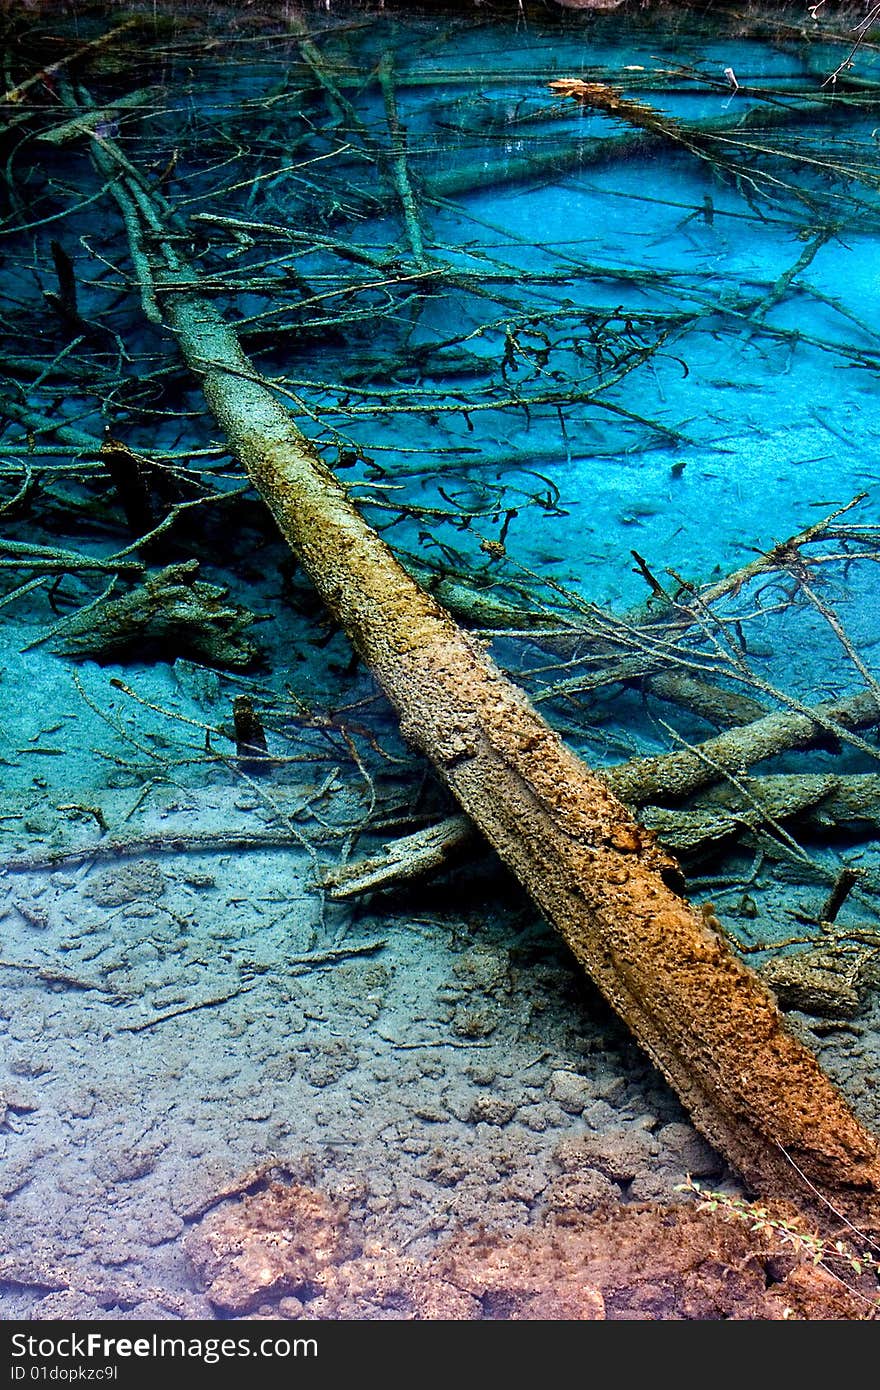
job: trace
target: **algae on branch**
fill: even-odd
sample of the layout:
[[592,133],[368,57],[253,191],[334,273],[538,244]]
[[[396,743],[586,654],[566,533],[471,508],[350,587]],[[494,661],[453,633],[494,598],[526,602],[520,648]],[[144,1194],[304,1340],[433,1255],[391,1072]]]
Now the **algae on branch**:
[[266,619],[229,600],[226,589],[196,579],[197,560],[168,566],[119,599],[105,598],[66,619],[53,630],[52,641],[72,655],[110,661],[170,660],[177,656],[199,659],[210,665],[241,670],[252,666],[259,656],[259,648],[245,634],[249,627]]

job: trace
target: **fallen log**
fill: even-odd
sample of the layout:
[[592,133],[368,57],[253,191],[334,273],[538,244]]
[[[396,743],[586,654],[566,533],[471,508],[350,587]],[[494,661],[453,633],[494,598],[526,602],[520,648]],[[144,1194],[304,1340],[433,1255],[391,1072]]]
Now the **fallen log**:
[[66,55],[36,72],[19,83],[6,89],[0,96],[0,107],[19,106],[34,89],[49,84],[67,69],[92,57],[102,49],[118,43],[123,35],[143,26],[144,20],[136,15],[96,38],[82,44]]
[[880,721],[880,703],[872,691],[864,691],[837,701],[769,713],[749,724],[729,729],[699,744],[674,752],[632,760],[614,770],[612,775],[616,794],[628,804],[643,804],[652,800],[679,801],[729,774],[735,776],[758,763],[792,750],[829,742],[827,738],[849,740],[855,730],[874,725]]
[[195,293],[196,273],[162,237],[164,204],[135,186],[106,141],[95,138],[92,150],[101,173],[123,181],[122,211],[135,205],[146,229],[156,301],[221,428],[327,606],[374,673],[397,712],[404,737],[429,757],[456,798],[519,879],[680,1096],[695,1123],[757,1191],[787,1195],[828,1222],[829,1212],[872,1231],[880,1228],[880,1157],[877,1139],[864,1129],[810,1052],[788,1032],[771,993],[679,893],[680,871],[600,777],[570,751],[484,651],[405,571],[383,540],[368,526],[330,470],[247,357],[213,301]]
[[[713,138],[734,140],[756,131],[760,133],[812,119],[829,103],[811,94],[770,105],[761,104],[731,116],[727,114],[697,119],[687,125],[685,139],[661,125],[628,130],[624,133],[594,137],[581,137],[566,143],[554,141],[549,149],[536,148],[523,155],[488,158],[436,172],[424,182],[426,203],[458,200],[469,194],[501,186],[511,189],[625,157],[635,157],[653,150],[658,144],[673,143],[694,153],[701,142]],[[380,195],[368,201],[349,205],[361,220],[392,207],[397,195]],[[334,215],[334,223],[344,221],[352,213],[341,208]]]
[[406,231],[414,261],[420,268],[428,268],[430,264],[425,254],[418,209],[407,164],[405,131],[402,127],[398,116],[394,87],[394,56],[390,51],[383,54],[379,67],[378,73],[383,96],[391,148],[390,167],[394,185],[401,203]]

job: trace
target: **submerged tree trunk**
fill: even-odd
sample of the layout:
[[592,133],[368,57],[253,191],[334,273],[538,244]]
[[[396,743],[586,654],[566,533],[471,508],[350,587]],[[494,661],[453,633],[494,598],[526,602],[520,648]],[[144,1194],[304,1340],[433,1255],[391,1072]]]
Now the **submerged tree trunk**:
[[[610,789],[567,748],[487,654],[408,574],[368,524],[248,359],[214,304],[194,292],[195,272],[168,246],[152,254],[156,302],[231,445],[317,589],[395,705],[405,738],[428,756],[461,805],[506,862],[680,1096],[695,1123],[757,1191],[784,1195],[828,1218],[828,1206],[872,1230],[880,1227],[880,1158],[876,1139],[864,1130],[809,1051],[787,1031],[772,995],[682,896],[680,871]],[[161,215],[128,177],[115,187],[132,236],[134,208],[161,244]],[[113,166],[97,141],[95,158],[106,174]],[[143,265],[143,243],[135,241],[132,252]]]
[[214,414],[319,591],[395,705],[406,738],[430,757],[452,792],[530,893],[682,1098],[697,1125],[758,1191],[790,1193],[800,1186],[793,1163],[837,1206],[848,1189],[875,1197],[880,1187],[877,1145],[853,1117],[810,1053],[788,1034],[771,995],[677,891],[678,870],[600,778],[588,770],[565,746],[483,651],[409,576],[362,518],[294,422],[260,382],[214,307],[185,293],[164,296],[167,318],[190,365],[201,378]]

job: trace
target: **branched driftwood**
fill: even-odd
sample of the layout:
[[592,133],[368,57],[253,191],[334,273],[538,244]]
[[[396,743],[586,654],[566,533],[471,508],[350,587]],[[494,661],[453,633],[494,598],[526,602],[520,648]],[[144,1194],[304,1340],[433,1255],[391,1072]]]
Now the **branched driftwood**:
[[240,669],[250,666],[257,656],[258,649],[244,633],[259,618],[248,610],[229,601],[223,589],[195,579],[199,563],[192,561],[167,567],[120,599],[107,598],[65,619],[52,630],[51,637],[67,651],[78,656],[96,656],[108,660],[135,655],[141,661],[151,649],[196,658],[216,666]]

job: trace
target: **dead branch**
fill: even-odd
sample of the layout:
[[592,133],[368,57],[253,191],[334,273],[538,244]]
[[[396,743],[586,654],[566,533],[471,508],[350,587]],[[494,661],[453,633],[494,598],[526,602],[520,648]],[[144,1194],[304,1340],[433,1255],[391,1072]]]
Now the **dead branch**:
[[825,924],[833,924],[848,896],[858,881],[859,876],[857,872],[847,865],[840,872],[827,899],[820,912],[820,921]]
[[760,719],[767,711],[757,700],[682,672],[671,670],[649,677],[644,684],[651,696],[685,709],[717,727],[742,726]]
[[457,815],[387,844],[382,854],[340,866],[326,874],[322,880],[333,900],[341,900],[375,890],[398,885],[403,882],[444,871],[478,842],[478,836],[472,821],[466,816]]
[[0,958],[0,968],[20,971],[30,974],[52,986],[60,985],[70,989],[113,994],[115,991],[97,981],[89,980],[47,967],[40,966],[33,963],[12,961]]
[[[5,860],[4,867],[11,872],[28,872],[45,870],[102,859],[121,858],[146,854],[219,853],[235,850],[255,851],[283,849],[302,844],[302,837],[298,832],[281,830],[254,831],[180,832],[103,838],[86,845],[63,847],[34,854],[16,855]],[[342,835],[326,831],[310,834],[310,839],[319,841],[323,838],[339,839]]]
[[429,264],[425,255],[420,220],[408,168],[405,143],[405,135],[399,120],[394,89],[394,55],[387,51],[382,57],[379,67],[379,78],[384,100],[386,117],[391,143],[391,167],[394,184],[400,200],[407,234],[414,259],[417,265],[424,268]]
[[112,29],[92,40],[78,46],[75,50],[14,86],[7,89],[0,97],[0,106],[20,105],[30,91],[58,76],[71,66],[91,57],[102,49],[117,43],[121,36],[142,25],[144,21],[139,17],[132,17]]
[[236,987],[224,993],[159,1013],[148,1019],[135,1023],[121,1025],[113,1030],[114,1033],[140,1033],[158,1026],[172,1019],[209,1008],[217,1007],[253,990],[256,987],[252,984],[240,984]]

